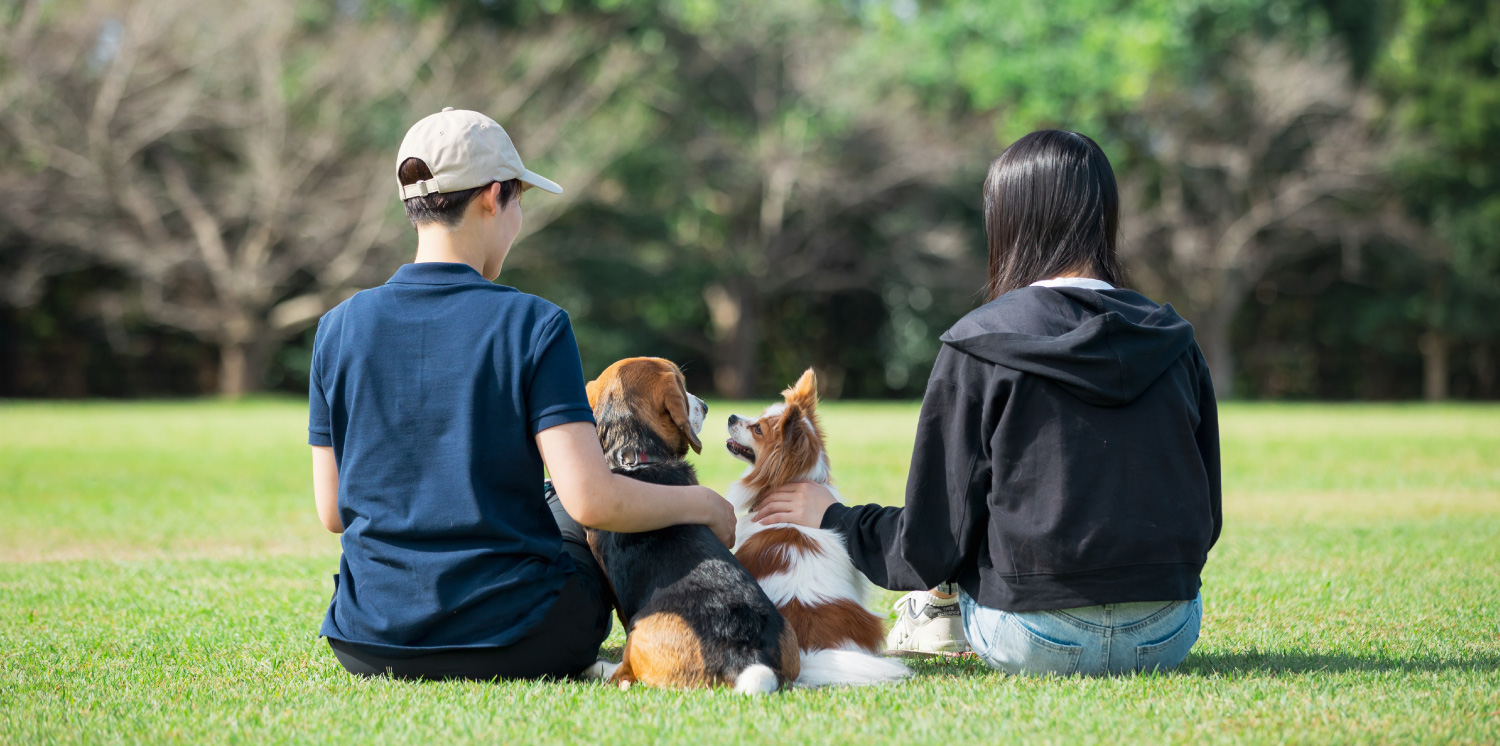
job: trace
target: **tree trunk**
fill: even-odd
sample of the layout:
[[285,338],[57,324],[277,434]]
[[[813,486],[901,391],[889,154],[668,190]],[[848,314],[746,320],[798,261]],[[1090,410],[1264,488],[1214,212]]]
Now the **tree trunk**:
[[716,391],[720,396],[733,399],[751,398],[756,392],[756,372],[759,337],[759,299],[754,289],[754,283],[744,278],[736,278],[723,285],[713,285],[705,289],[704,297],[709,309],[716,336],[714,354],[714,380]]
[[1205,356],[1213,382],[1216,400],[1226,400],[1233,396],[1234,388],[1235,362],[1230,337],[1231,323],[1239,305],[1221,302],[1208,309],[1201,324],[1195,325],[1196,338]]
[[1449,397],[1449,346],[1447,336],[1438,331],[1428,331],[1419,338],[1419,348],[1423,358],[1423,394],[1426,401],[1443,401]]
[[263,371],[263,356],[261,346],[254,341],[228,341],[220,344],[220,365],[218,379],[219,396],[227,398],[238,398],[248,393],[260,390]]
[[1475,378],[1478,398],[1493,398],[1495,394],[1496,368],[1492,345],[1487,342],[1482,342],[1475,345],[1470,357]]

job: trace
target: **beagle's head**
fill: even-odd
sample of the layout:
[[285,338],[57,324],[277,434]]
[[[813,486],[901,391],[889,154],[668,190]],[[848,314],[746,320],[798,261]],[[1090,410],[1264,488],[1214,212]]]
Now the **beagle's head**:
[[597,423],[606,455],[613,456],[621,449],[635,448],[645,453],[654,442],[665,445],[667,456],[680,461],[690,449],[701,454],[702,446],[698,436],[708,409],[703,401],[686,390],[683,374],[673,362],[658,358],[638,357],[621,360],[611,365],[586,386],[586,393]]

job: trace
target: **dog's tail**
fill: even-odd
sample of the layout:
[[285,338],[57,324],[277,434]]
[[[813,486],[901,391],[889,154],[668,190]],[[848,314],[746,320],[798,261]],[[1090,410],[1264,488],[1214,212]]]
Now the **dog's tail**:
[[910,676],[912,672],[900,662],[861,651],[834,649],[804,651],[801,656],[801,672],[796,681],[796,685],[810,687],[840,685],[853,685],[858,686],[893,683]]
[[734,679],[734,691],[740,694],[753,695],[768,694],[776,691],[779,686],[778,678],[774,670],[766,665],[757,663],[749,666],[742,670]]

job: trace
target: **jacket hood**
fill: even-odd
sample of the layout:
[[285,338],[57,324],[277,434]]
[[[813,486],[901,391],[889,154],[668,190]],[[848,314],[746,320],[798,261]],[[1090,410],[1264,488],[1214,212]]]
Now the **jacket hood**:
[[945,344],[981,360],[1054,381],[1085,402],[1105,406],[1119,406],[1133,401],[1194,344],[1193,327],[1169,305],[1158,305],[1136,292],[1120,289],[1100,291],[1067,287],[1030,287],[1017,289],[968,314],[940,338]]

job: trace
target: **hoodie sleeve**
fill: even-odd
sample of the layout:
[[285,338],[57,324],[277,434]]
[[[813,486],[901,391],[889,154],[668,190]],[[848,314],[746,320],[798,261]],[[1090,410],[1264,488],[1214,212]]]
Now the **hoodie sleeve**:
[[1212,380],[1205,358],[1195,347],[1199,384],[1198,400],[1199,414],[1199,423],[1195,433],[1195,438],[1208,478],[1213,526],[1209,548],[1216,544],[1222,530],[1222,479],[1216,397]]
[[[874,583],[891,590],[926,590],[954,578],[964,561],[977,553],[985,518],[991,467],[984,427],[985,405],[961,386],[935,376],[929,382],[920,413],[904,508],[871,505],[847,506],[838,503],[827,510],[820,527],[843,533],[854,565]],[[943,370],[942,355],[960,355],[945,345],[935,370]]]

